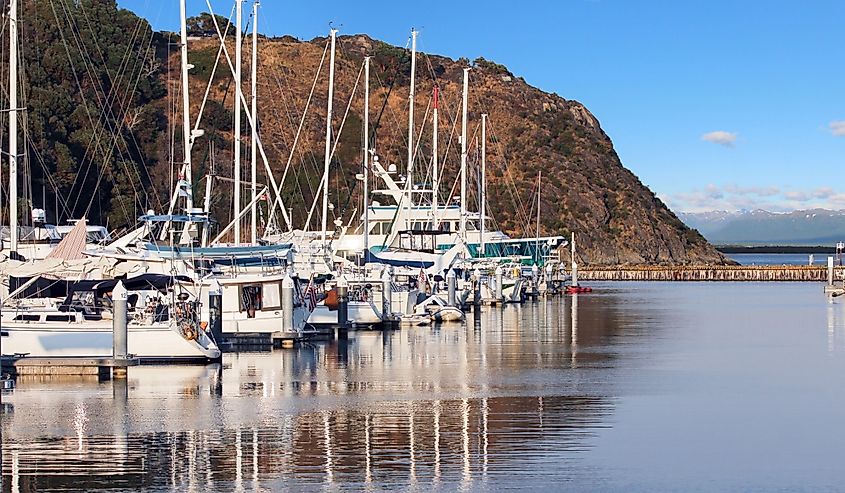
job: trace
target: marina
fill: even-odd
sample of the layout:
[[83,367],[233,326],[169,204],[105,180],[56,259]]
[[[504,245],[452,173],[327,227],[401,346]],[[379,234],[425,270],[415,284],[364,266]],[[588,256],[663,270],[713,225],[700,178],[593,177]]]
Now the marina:
[[389,332],[353,331],[348,340],[303,344],[289,350],[225,353],[221,364],[182,367],[130,366],[126,380],[20,378],[14,391],[3,391],[3,491],[98,491],[127,490],[174,491],[359,490],[363,489],[494,490],[506,488],[570,490],[621,489],[655,490],[682,483],[694,489],[833,489],[844,480],[834,452],[844,436],[831,422],[845,403],[837,388],[845,374],[845,304],[819,296],[819,283],[594,283],[595,293],[566,297],[469,313],[466,325],[411,327]]
[[[845,124],[826,99],[823,113],[790,114],[789,137],[772,144],[771,120],[756,100],[795,74],[821,73],[788,64],[777,66],[781,76],[751,85],[770,58],[732,33],[714,34],[725,18],[668,35],[677,23],[653,23],[663,17],[703,19],[707,17],[686,4],[631,22],[653,6],[571,4],[509,10],[506,16],[490,5],[449,5],[449,16],[436,20],[442,9],[370,9],[340,3],[327,8],[255,0],[10,0],[0,20],[0,492],[270,492],[270,491],[839,491],[845,472],[838,461],[845,428],[845,201],[827,174],[806,172],[787,186],[760,182],[777,175],[777,161],[807,162],[809,171],[835,144],[811,139],[845,136]],[[463,54],[508,52],[534,73]],[[405,46],[363,32],[396,34],[396,26],[426,20],[433,29],[402,28]],[[568,19],[566,51],[550,36],[549,19]],[[781,37],[753,31],[753,38],[782,56]],[[310,17],[336,15],[315,34]],[[743,104],[714,96],[734,87]],[[808,152],[798,153],[778,146],[805,142]],[[809,62],[817,51],[793,42]],[[608,131],[625,129],[617,149]],[[751,173],[767,152],[766,172]]]

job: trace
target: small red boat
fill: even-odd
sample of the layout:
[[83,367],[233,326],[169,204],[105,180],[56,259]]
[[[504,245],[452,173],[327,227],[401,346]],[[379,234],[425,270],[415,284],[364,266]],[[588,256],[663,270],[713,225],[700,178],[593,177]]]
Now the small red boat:
[[592,288],[588,287],[576,286],[567,286],[565,289],[565,293],[568,294],[572,294],[587,293],[592,292]]

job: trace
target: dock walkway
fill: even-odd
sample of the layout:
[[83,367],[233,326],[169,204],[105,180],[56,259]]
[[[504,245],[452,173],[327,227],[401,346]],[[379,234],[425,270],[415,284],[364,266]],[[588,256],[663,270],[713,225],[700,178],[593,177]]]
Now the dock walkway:
[[[675,266],[671,267],[653,266],[634,267],[630,266],[588,266],[580,267],[578,273],[579,280],[592,281],[823,281],[827,280],[827,266],[792,265],[774,266],[713,266]],[[836,266],[834,270],[834,281],[845,281],[845,267]]]

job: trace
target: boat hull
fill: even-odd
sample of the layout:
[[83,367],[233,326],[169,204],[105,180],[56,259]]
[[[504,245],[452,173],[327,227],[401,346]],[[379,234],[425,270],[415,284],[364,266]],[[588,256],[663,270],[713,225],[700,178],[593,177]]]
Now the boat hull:
[[[381,315],[373,302],[348,302],[348,318],[349,322],[356,326],[370,326],[378,324],[382,322]],[[317,306],[308,320],[308,324],[319,326],[329,325],[335,327],[338,323],[338,310],[331,311],[327,306],[321,304]]]
[[464,320],[464,315],[463,311],[455,307],[447,306],[440,308],[431,314],[431,319],[436,322],[460,322]]
[[[73,325],[75,324],[13,323],[3,322],[2,327],[2,350],[4,354],[24,354],[31,357],[111,357],[113,353],[113,331],[110,323]],[[205,361],[219,359],[220,352],[216,345],[203,334],[199,340],[187,340],[168,326],[145,325],[137,326],[130,325],[127,332],[127,352],[142,360],[178,360]]]

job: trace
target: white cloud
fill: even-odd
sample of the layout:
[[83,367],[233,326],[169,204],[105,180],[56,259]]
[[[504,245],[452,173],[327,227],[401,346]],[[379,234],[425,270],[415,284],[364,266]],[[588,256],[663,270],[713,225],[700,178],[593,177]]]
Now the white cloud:
[[829,123],[829,128],[831,132],[834,136],[845,136],[845,120],[834,120]]
[[709,184],[702,188],[680,192],[660,195],[661,199],[673,210],[687,212],[704,212],[722,210],[730,211],[763,209],[773,212],[782,212],[818,208],[836,210],[845,209],[845,192],[839,192],[828,186],[804,189],[783,188],[772,186],[757,186],[745,187],[732,184],[721,186]]
[[706,133],[701,136],[702,140],[724,146],[729,147],[733,147],[735,142],[737,138],[737,134],[735,133],[720,130]]
[[776,195],[781,193],[780,188],[772,186],[758,186],[744,187],[733,184],[728,184],[724,186],[724,190],[726,193],[738,195],[757,195],[767,197]]

